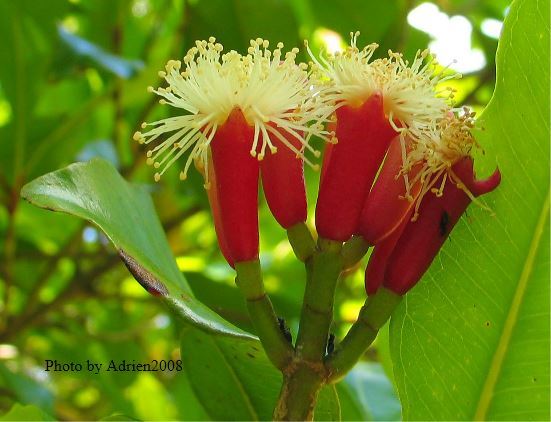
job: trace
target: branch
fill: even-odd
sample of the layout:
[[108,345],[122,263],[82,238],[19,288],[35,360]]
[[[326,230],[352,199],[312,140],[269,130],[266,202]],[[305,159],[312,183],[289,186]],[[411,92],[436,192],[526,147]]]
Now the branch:
[[321,362],[325,354],[329,331],[333,316],[333,305],[336,286],[342,267],[341,253],[342,243],[334,241],[319,239],[319,248],[307,264],[308,273],[301,314],[299,331],[296,346],[297,354],[300,358],[310,362]]
[[235,263],[235,269],[237,274],[236,283],[246,300],[247,306],[252,323],[256,330],[265,351],[271,362],[279,369],[283,371],[289,364],[293,358],[294,352],[291,344],[287,339],[281,329],[270,300],[264,288],[259,260]]
[[368,298],[365,304],[360,311],[357,321],[354,323],[345,337],[334,352],[326,360],[326,367],[329,374],[329,380],[335,382],[344,376],[358,361],[377,336],[378,332],[388,319],[403,297],[385,288],[380,288],[375,295]]

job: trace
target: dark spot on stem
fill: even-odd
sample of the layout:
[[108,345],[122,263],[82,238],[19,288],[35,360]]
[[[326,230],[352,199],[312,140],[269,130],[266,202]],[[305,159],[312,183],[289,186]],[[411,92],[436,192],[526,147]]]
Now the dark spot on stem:
[[335,335],[332,333],[330,333],[328,339],[327,343],[326,350],[327,355],[331,355],[334,351],[335,341]]
[[255,359],[255,355],[254,355],[251,353],[247,353],[247,356],[253,359]]
[[290,343],[292,343],[292,335],[289,328],[288,328],[284,319],[280,317],[277,317],[278,321],[279,328],[286,340]]

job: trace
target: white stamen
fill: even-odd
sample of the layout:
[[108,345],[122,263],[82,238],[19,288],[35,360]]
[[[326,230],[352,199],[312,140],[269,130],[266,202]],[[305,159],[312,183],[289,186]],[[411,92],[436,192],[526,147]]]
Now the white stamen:
[[[431,192],[438,196],[442,195],[446,184],[448,180],[464,191],[472,200],[479,203],[465,185],[453,171],[452,166],[463,158],[469,156],[473,148],[480,147],[470,132],[474,123],[474,113],[465,107],[462,115],[457,114],[459,110],[448,110],[438,122],[416,134],[416,140],[411,151],[405,160],[400,174],[407,176],[408,171],[416,165],[421,164],[421,169],[414,178],[406,182],[406,195],[411,195],[411,187],[419,182],[421,186],[420,192],[416,199],[413,220],[417,219],[419,206],[425,194]],[[441,182],[438,188],[433,187],[442,176]]]
[[399,131],[426,127],[439,119],[448,106],[450,94],[441,97],[441,91],[437,90],[437,84],[457,76],[456,74],[444,75],[446,69],[436,72],[438,65],[434,58],[430,58],[427,50],[419,51],[411,64],[403,59],[401,54],[389,51],[389,57],[370,61],[378,45],[372,43],[361,50],[356,46],[359,32],[351,33],[351,45],[344,52],[326,55],[321,54],[319,62],[308,47],[308,52],[313,61],[312,67],[321,85],[329,85],[323,92],[339,104],[360,104],[377,91],[382,92],[385,111],[393,127]]
[[[222,54],[223,48],[212,36],[208,41],[197,41],[194,47],[189,50],[182,62],[170,60],[159,74],[167,83],[167,88],[147,88],[161,97],[161,102],[183,110],[187,114],[142,125],[142,129],[151,126],[148,132],[136,132],[133,139],[147,145],[166,133],[174,133],[148,153],[148,163],[163,169],[155,175],[155,180],[159,180],[166,170],[186,151],[192,151],[179,178],[185,179],[192,160],[197,159],[200,167],[207,168],[208,148],[219,126],[225,123],[233,109],[240,109],[248,123],[255,128],[251,148],[251,155],[263,160],[267,148],[273,154],[278,150],[273,141],[275,137],[312,167],[318,167],[305,158],[304,151],[308,150],[319,155],[309,144],[309,139],[314,135],[330,142],[334,135],[325,130],[323,124],[329,120],[334,111],[334,102],[313,86],[306,65],[294,63],[299,49],[293,48],[282,57],[283,44],[279,42],[273,51],[268,50],[269,41],[261,39],[251,40],[247,55],[242,55],[234,51]],[[301,148],[297,149],[284,137],[284,132],[300,141]]]

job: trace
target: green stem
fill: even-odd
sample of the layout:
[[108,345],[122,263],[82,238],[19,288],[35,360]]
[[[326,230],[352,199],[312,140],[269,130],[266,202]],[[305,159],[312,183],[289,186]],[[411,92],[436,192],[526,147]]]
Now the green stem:
[[304,365],[296,368],[289,374],[284,374],[284,379],[279,398],[274,411],[273,418],[274,421],[309,421],[313,420],[315,405],[319,391],[323,385],[323,378],[315,368]]
[[262,279],[260,264],[258,260],[235,263],[235,268],[237,275],[236,282],[246,300],[248,312],[262,344],[269,359],[278,369],[282,370],[288,366],[292,359],[294,352],[292,346],[285,337],[281,329],[272,305],[265,291]]
[[295,357],[291,365],[283,370],[284,380],[281,390],[279,399],[274,412],[274,420],[294,420],[309,421],[313,419],[315,405],[319,391],[325,383],[327,374],[323,363],[330,326],[333,318],[333,306],[335,289],[342,267],[341,251],[342,243],[323,239],[319,239],[317,248],[306,261],[307,279],[295,352]]
[[294,252],[297,258],[303,262],[304,262],[312,256],[316,248],[315,242],[309,229],[305,223],[301,222],[287,229],[287,233],[289,241]]
[[342,250],[343,264],[343,269],[346,270],[351,268],[355,266],[365,255],[371,246],[366,242],[362,236],[355,235],[348,241],[344,245]]
[[360,311],[357,321],[352,326],[348,333],[334,352],[326,361],[326,368],[329,374],[329,381],[335,382],[344,376],[358,361],[376,337],[378,332],[388,319],[401,300],[401,296],[385,288],[380,288],[375,295],[368,298],[365,304]]
[[342,243],[333,241],[320,239],[318,243],[319,248],[307,263],[308,276],[306,285],[296,346],[297,356],[301,359],[313,363],[322,361],[325,353],[328,335],[333,316],[333,306],[335,289],[342,266],[341,253]]

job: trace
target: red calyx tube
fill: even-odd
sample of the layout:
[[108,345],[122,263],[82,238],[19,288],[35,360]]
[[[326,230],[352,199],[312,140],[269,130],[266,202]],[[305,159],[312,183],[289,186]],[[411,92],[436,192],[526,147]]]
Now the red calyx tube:
[[374,294],[383,283],[388,259],[392,253],[395,246],[405,228],[410,220],[413,213],[413,207],[411,207],[397,227],[388,235],[383,240],[376,244],[370,256],[368,264],[365,271],[365,286],[367,294],[370,295]]
[[[273,143],[278,149],[276,153],[268,153],[260,162],[262,184],[267,203],[272,213],[279,224],[286,229],[296,224],[307,221],[307,205],[304,174],[304,162],[299,156],[274,136]],[[299,140],[284,130],[279,130],[282,136],[299,151],[302,146]]]
[[223,227],[218,197],[218,187],[213,165],[212,161],[212,157],[209,157],[209,165],[208,178],[210,186],[208,187],[207,192],[209,202],[213,218],[215,230],[217,237],[220,249],[224,257],[231,267],[233,268],[234,264],[228,245]]
[[[324,177],[328,167],[329,167],[329,163],[333,149],[336,145],[333,143],[326,144],[324,149],[322,162],[322,166],[320,174],[320,185],[323,183]],[[336,122],[333,121],[327,124],[327,130],[336,133]]]
[[[410,192],[411,198],[405,198],[405,185],[403,177],[398,175],[402,166],[402,146],[397,138],[391,144],[380,172],[366,200],[362,210],[359,226],[359,234],[371,245],[375,245],[382,241],[388,236],[405,220],[409,219],[415,203],[415,199],[420,191],[421,185],[418,181],[411,188]],[[407,173],[411,181],[421,169],[421,165],[417,165]]]
[[231,259],[230,264],[257,259],[259,251],[258,206],[258,193],[259,167],[258,160],[249,154],[254,136],[254,128],[248,125],[243,114],[239,109],[234,109],[227,120],[217,131],[211,143],[212,157],[215,176],[220,221],[227,247],[227,253]]
[[[408,223],[398,240],[387,262],[383,285],[396,293],[403,295],[417,283],[430,265],[455,225],[472,200],[464,191],[449,181],[445,186],[442,197],[429,193],[422,200],[417,221]],[[498,186],[501,180],[501,175],[498,169],[487,179],[479,181],[475,179],[472,158],[466,157],[451,167],[454,172],[475,197],[492,191]]]
[[322,171],[323,176],[321,181],[316,210],[316,226],[320,237],[337,241],[346,241],[355,233],[363,204],[382,161],[391,141],[397,134],[388,121],[383,109],[383,99],[380,93],[374,94],[359,107],[343,106],[336,110],[337,123],[336,132],[338,144],[330,146],[330,157],[327,152]]

